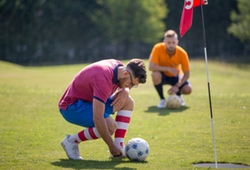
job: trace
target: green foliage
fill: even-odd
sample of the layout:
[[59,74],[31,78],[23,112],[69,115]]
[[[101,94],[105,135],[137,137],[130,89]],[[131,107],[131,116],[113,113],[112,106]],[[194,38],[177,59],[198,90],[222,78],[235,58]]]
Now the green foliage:
[[250,1],[248,0],[237,0],[238,4],[237,3],[238,9],[238,11],[232,11],[231,14],[231,18],[232,22],[229,28],[228,27],[228,32],[233,34],[236,37],[242,41],[250,41],[250,5]]
[[163,20],[167,15],[167,9],[165,4],[163,0],[149,0],[145,1],[135,0],[129,0],[123,1],[111,0],[107,1],[103,0],[99,0],[100,9],[94,12],[94,15],[91,16],[96,25],[99,30],[106,34],[109,39],[114,42],[121,42],[126,41],[133,42],[138,42],[150,43],[155,42],[155,39],[161,39],[165,30]]
[[[179,30],[179,26],[184,0],[95,0],[70,1],[52,0],[0,0],[0,60],[8,61],[25,65],[53,64],[89,62],[105,58],[111,58],[126,59],[134,57],[142,58],[146,58],[149,54],[153,45],[162,39],[163,34],[166,29],[174,29],[178,34]],[[248,52],[244,43],[229,34],[227,29],[231,23],[230,16],[230,12],[236,9],[236,0],[218,0],[213,0],[204,7],[204,13],[208,54],[210,56],[231,57],[243,55],[247,56]],[[181,38],[180,43],[188,52],[191,57],[198,57],[203,55],[203,42],[200,7],[197,7],[194,11],[193,25],[189,31]]]
[[[68,61],[78,54],[82,44],[86,43],[87,39],[93,35],[92,29],[85,29],[91,27],[92,23],[88,17],[88,13],[96,8],[95,1],[67,1],[53,0],[49,1],[43,0],[31,1],[33,0],[22,1],[18,0],[16,1],[1,1],[0,6],[0,22],[4,24],[0,24],[0,32],[4,33],[0,38],[0,58],[9,61],[26,64],[53,61],[58,63],[62,61]],[[71,54],[72,48],[74,55]],[[87,12],[84,8],[88,9]]]
[[[188,170],[201,168],[194,167],[191,163],[204,162],[213,162],[214,160],[209,111],[205,65],[204,61],[197,61],[191,60],[191,73],[190,81],[193,87],[193,93],[189,96],[184,96],[187,105],[178,110],[157,109],[156,105],[159,99],[154,89],[150,76],[146,83],[131,91],[131,95],[135,101],[135,108],[126,138],[126,142],[133,137],[142,137],[150,144],[150,154],[145,163],[132,163],[126,159],[122,161],[110,161],[107,147],[102,140],[88,141],[80,144],[79,148],[84,161],[78,161],[68,160],[60,144],[65,135],[75,133],[82,130],[82,127],[73,125],[65,121],[59,113],[57,105],[62,94],[73,77],[85,64],[44,67],[24,67],[0,61],[0,96],[1,100],[0,115],[0,152],[0,169],[27,169],[46,169],[113,169],[142,170],[146,169],[159,170],[183,169]],[[210,81],[215,127],[215,134],[217,149],[217,156],[218,162],[226,162],[250,165],[249,127],[250,117],[249,113],[250,103],[250,95],[249,91],[250,83],[249,77],[250,65],[225,64],[211,61],[209,65]],[[170,87],[164,86],[165,92]]]

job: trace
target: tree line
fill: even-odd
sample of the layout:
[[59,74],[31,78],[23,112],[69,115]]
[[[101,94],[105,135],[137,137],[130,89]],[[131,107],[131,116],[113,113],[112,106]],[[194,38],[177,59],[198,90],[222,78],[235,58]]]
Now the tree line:
[[[0,0],[0,60],[12,62],[25,65],[42,64],[59,64],[83,62],[90,62],[107,58],[127,59],[134,58],[148,58],[151,50],[154,44],[162,40],[164,32],[168,29],[172,29],[179,33],[179,26],[181,14],[184,2],[183,0],[108,0],[92,0],[86,1],[76,0],[72,1],[68,0],[60,1],[62,0]],[[249,30],[245,23],[249,24],[248,18],[250,9],[250,5],[248,0],[209,0],[207,5],[203,7],[204,12],[206,40],[208,56],[212,58],[225,58],[246,56],[249,51]],[[187,50],[190,58],[199,57],[203,55],[203,48],[204,42],[202,28],[200,8],[196,7],[194,11],[193,25],[189,31],[183,37],[179,37],[180,45]]]

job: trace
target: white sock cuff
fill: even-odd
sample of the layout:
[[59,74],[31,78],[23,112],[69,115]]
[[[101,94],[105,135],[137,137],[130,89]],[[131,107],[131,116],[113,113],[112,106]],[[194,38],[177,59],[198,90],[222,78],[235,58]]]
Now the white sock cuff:
[[119,110],[117,113],[117,115],[121,116],[130,117],[132,116],[132,111],[128,110]]

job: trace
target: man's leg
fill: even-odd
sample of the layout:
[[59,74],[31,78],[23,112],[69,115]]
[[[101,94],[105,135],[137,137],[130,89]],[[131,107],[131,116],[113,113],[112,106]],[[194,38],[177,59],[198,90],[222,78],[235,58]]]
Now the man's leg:
[[[61,143],[67,155],[70,159],[78,160],[82,159],[82,158],[79,153],[78,144],[81,142],[89,140],[94,140],[100,138],[100,135],[95,127],[94,127],[92,107],[92,103],[79,100],[77,102],[69,106],[66,111],[64,110],[60,110],[60,113],[61,111],[63,117],[69,122],[80,126],[87,127],[86,129],[75,134],[66,136]],[[115,130],[112,128],[115,127],[116,129],[116,124],[114,120],[106,113],[105,109],[104,117],[107,122],[108,127],[110,131],[114,131],[112,132],[113,134]],[[111,112],[109,113],[112,113],[112,107],[110,108]],[[112,119],[113,120],[107,121],[110,119]],[[82,106],[80,107],[75,107],[77,106]]]
[[132,98],[130,97],[129,97],[125,104],[122,108],[115,106],[114,107],[114,111],[117,111],[117,114],[115,120],[117,124],[117,129],[115,132],[114,137],[114,141],[117,147],[121,148],[123,155],[122,154],[123,158],[125,155],[124,140],[129,126],[133,110],[134,106],[134,102]]
[[160,98],[161,99],[165,99],[163,91],[162,77],[162,73],[160,72],[152,72],[151,77],[152,75],[152,78],[153,84]]
[[164,108],[166,107],[166,103],[164,95],[163,88],[162,78],[163,74],[160,72],[152,72],[151,77],[152,75],[152,78],[153,84],[156,90],[159,97],[160,97],[160,101],[157,106],[159,108]]
[[132,115],[132,111],[126,110],[120,110],[119,112],[118,110],[115,120],[117,123],[117,130],[115,131],[114,140],[115,144],[120,148],[124,148],[124,139],[129,126],[131,117]]
[[186,82],[182,85],[184,86],[181,86],[180,90],[179,90],[181,94],[187,94],[185,95],[191,94],[192,91],[192,87],[190,83],[188,82]]
[[161,84],[157,84],[159,85],[154,85],[155,88],[161,100],[164,99],[165,99],[163,92],[163,85]]
[[61,144],[67,155],[69,159],[78,160],[82,160],[82,158],[80,155],[80,154],[78,146],[79,143],[88,140],[94,140],[100,138],[100,136],[95,127],[90,127],[76,134],[71,135],[67,135],[63,140],[61,143]]

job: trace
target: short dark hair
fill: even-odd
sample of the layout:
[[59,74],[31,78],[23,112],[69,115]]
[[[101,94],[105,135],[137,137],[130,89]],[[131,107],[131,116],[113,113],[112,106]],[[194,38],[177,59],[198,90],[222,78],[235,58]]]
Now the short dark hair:
[[178,38],[178,37],[177,33],[173,30],[169,30],[165,32],[164,35],[164,39],[169,38],[176,37],[177,40]]
[[132,59],[127,63],[126,68],[130,70],[132,73],[134,77],[134,78],[138,78],[139,83],[144,84],[146,81],[147,76],[146,72],[146,68],[143,60],[135,58],[136,59]]

